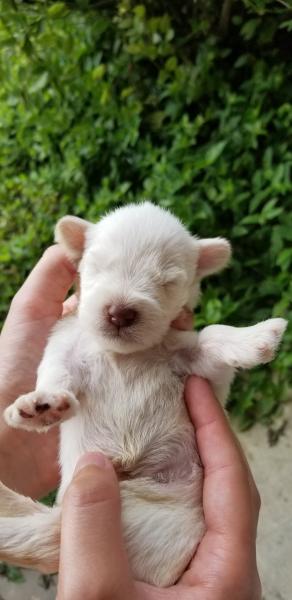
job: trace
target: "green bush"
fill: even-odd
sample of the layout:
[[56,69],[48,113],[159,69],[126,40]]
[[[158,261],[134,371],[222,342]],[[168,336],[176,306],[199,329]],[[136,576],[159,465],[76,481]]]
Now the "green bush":
[[[243,2],[191,0],[166,2],[121,0],[114,2],[22,2],[18,0],[0,0],[1,15],[0,34],[0,129],[1,275],[1,310],[4,317],[10,299],[46,246],[51,243],[54,223],[63,214],[72,213],[95,220],[108,209],[143,198],[149,198],[176,213],[193,232],[203,237],[222,235],[233,241],[234,258],[228,271],[205,282],[203,300],[196,319],[198,327],[219,321],[236,325],[247,325],[272,316],[291,317],[292,213],[291,189],[292,80],[291,45],[292,13],[286,2],[252,0]],[[291,384],[292,358],[288,351],[292,336],[290,331],[274,364],[239,377],[232,393],[232,406],[242,425],[247,426],[256,419],[265,419],[273,412]]]

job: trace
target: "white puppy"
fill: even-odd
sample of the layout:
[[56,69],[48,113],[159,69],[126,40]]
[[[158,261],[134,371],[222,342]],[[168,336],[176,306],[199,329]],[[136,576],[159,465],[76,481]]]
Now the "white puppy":
[[61,422],[61,446],[60,455],[62,478],[56,507],[50,509],[0,486],[0,558],[24,566],[32,566],[46,572],[55,572],[58,566],[60,520],[62,497],[72,477],[77,460],[86,451],[100,450],[112,460],[120,480],[124,537],[133,574],[138,579],[161,586],[173,584],[186,567],[194,553],[204,531],[202,504],[202,470],[196,448],[194,434],[183,400],[184,381],[187,374],[193,373],[208,378],[221,402],[226,399],[236,368],[249,368],[271,360],[285,330],[286,322],[282,319],[272,319],[247,328],[213,325],[199,333],[176,331],[170,325],[185,306],[192,310],[198,301],[200,279],[224,268],[230,257],[230,244],[223,238],[200,240],[191,236],[174,216],[149,202],[116,210],[94,225],[75,217],[65,217],[57,223],[56,238],[71,259],[80,265],[80,298],[78,314],[64,318],[53,331],[39,367],[36,390],[20,397],[5,410],[5,419],[12,427],[41,431]]

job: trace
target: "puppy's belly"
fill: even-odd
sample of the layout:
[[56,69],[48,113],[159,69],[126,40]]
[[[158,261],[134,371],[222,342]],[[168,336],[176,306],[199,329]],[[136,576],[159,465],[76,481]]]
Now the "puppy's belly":
[[[120,479],[122,506],[123,531],[132,570],[135,578],[161,586],[173,584],[184,570],[195,551],[204,529],[201,494],[202,486],[202,471],[196,450],[194,434],[182,397],[183,385],[177,377],[170,376],[159,378],[156,373],[150,384],[142,380],[134,381],[131,388],[125,387],[124,395],[108,387],[104,397],[86,399],[80,414],[62,425],[61,446],[62,482],[58,498],[60,502],[72,477],[77,460],[86,451],[100,450],[111,458]],[[124,388],[119,384],[119,391]]]
[[161,415],[155,425],[148,422],[144,428],[138,427],[135,432],[129,430],[124,433],[118,428],[114,436],[114,429],[110,430],[100,423],[96,426],[92,420],[86,426],[85,419],[78,415],[68,421],[63,423],[61,427],[61,441],[60,458],[62,470],[62,480],[59,492],[59,500],[61,501],[64,493],[72,478],[77,461],[87,451],[100,451],[110,458],[120,480],[126,480],[144,477],[153,479],[157,483],[166,484],[170,482],[187,480],[192,472],[194,464],[201,465],[197,452],[193,427],[189,421],[182,400],[179,409],[175,414],[171,410],[163,419]]
[[[173,448],[176,453],[177,462],[170,462],[166,465],[156,465],[153,474],[149,472],[148,476],[131,473],[120,481],[123,532],[133,578],[161,587],[172,585],[181,576],[195,552],[204,532],[205,527],[202,506],[202,469],[196,458],[196,453],[192,452],[193,463],[190,463],[190,457],[176,443]],[[85,450],[95,450],[100,447],[78,441],[78,423],[75,423],[76,435],[70,454],[70,469],[68,459],[64,473],[58,499],[60,501],[73,474],[75,463]],[[69,437],[73,439],[72,428]],[[64,438],[63,440],[63,457],[64,455]],[[141,465],[135,470],[140,471]]]
[[61,425],[61,447],[62,483],[60,497],[71,480],[76,463],[83,452],[99,450],[110,458],[120,479],[143,477],[152,477],[157,481],[166,482],[189,477],[193,462],[199,462],[195,447],[194,431],[189,419],[183,399],[183,384],[181,380],[166,367],[148,369],[146,373],[140,370],[139,375],[128,381],[119,373],[109,378],[104,386],[92,386],[83,393],[79,414]]
[[159,484],[148,478],[141,478],[121,482],[122,514],[123,532],[132,572],[136,579],[161,587],[168,586],[174,584],[185,570],[194,554],[204,532],[205,528],[201,497],[202,483],[202,469],[196,464],[192,473],[187,480]]

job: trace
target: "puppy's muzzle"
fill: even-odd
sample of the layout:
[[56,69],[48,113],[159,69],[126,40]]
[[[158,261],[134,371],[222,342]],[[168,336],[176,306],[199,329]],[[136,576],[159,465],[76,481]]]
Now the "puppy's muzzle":
[[115,326],[117,329],[130,327],[137,321],[138,317],[138,312],[133,308],[128,307],[121,305],[113,305],[108,308],[107,312],[107,316],[108,322]]

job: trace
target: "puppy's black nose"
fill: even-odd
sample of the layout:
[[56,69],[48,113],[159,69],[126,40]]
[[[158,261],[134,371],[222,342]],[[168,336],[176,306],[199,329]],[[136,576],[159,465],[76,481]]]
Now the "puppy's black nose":
[[108,313],[108,318],[109,322],[116,326],[117,328],[128,327],[132,325],[136,321],[138,313],[135,309],[117,305],[109,306]]

